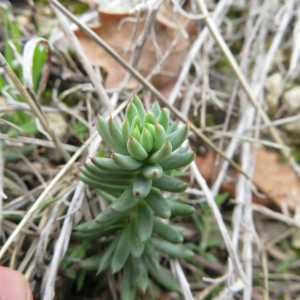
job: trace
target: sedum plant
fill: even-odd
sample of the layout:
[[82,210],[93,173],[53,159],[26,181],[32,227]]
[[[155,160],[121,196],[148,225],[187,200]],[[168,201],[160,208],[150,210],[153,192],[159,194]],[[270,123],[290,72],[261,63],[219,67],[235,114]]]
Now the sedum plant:
[[106,245],[103,252],[88,260],[89,265],[94,261],[99,264],[98,273],[111,266],[113,273],[123,270],[122,285],[122,300],[134,299],[137,287],[145,292],[148,285],[148,273],[161,285],[170,290],[179,291],[180,287],[166,269],[161,266],[157,257],[156,251],[178,258],[191,258],[194,253],[182,245],[183,238],[181,233],[184,228],[166,223],[162,219],[168,220],[171,216],[185,216],[194,212],[194,207],[178,202],[176,197],[163,197],[162,191],[177,193],[185,191],[187,187],[187,183],[171,176],[172,170],[186,166],[194,160],[195,152],[187,152],[188,147],[179,149],[187,137],[189,130],[188,123],[178,129],[177,121],[170,124],[169,111],[161,107],[156,100],[147,114],[140,99],[134,94],[132,101],[128,104],[122,128],[118,128],[112,117],[107,120],[98,115],[97,129],[103,140],[112,151],[111,158],[92,157],[90,162],[81,167],[80,179],[87,184],[95,188],[98,193],[111,204],[97,216],[95,220],[84,223],[76,227],[75,236],[92,239],[106,237]]

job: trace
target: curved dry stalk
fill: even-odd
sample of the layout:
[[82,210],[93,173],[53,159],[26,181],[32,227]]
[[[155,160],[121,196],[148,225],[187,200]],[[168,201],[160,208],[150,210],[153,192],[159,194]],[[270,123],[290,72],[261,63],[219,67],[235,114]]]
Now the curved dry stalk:
[[70,157],[69,155],[62,146],[61,143],[49,126],[48,122],[43,113],[37,102],[33,99],[32,98],[28,91],[22,84],[3,56],[1,52],[0,55],[0,66],[4,69],[6,73],[13,82],[30,107],[37,117],[53,141],[56,145],[57,149],[59,150],[66,161],[68,161]]
[[[185,81],[190,70],[190,68],[196,56],[199,52],[209,32],[208,28],[206,27],[205,27],[194,42],[190,49],[188,54],[184,65],[180,73],[177,81],[170,94],[169,99],[169,103],[173,105],[175,101],[180,93],[181,87],[184,81]],[[218,25],[221,19],[220,16],[226,11],[227,11],[226,7],[231,3],[231,0],[223,0],[218,3],[218,4],[215,9],[213,16],[213,19]]]
[[299,70],[300,47],[300,5],[298,1],[297,6],[298,6],[296,15],[297,21],[293,31],[293,46],[292,53],[291,55],[289,68],[286,77],[294,79],[298,74],[297,70]]
[[[148,3],[148,14],[146,18],[143,31],[142,31],[138,37],[137,36],[136,44],[132,52],[130,59],[130,63],[132,67],[132,68],[136,68],[140,60],[145,44],[147,40],[150,36],[150,34],[156,20],[156,16],[159,10],[160,5],[162,4],[163,0],[155,0],[155,3],[154,0],[152,4]],[[118,90],[120,90],[124,88],[128,83],[130,79],[132,73],[128,72],[127,72],[124,78],[120,84],[119,85]],[[155,42],[153,44],[156,50],[156,56],[157,54],[157,50],[155,46]]]
[[3,199],[6,199],[7,197],[4,192],[3,189],[3,181],[4,166],[4,162],[2,154],[2,144],[0,139],[0,237],[2,237],[2,219],[3,203]]
[[[92,66],[82,48],[78,40],[78,39],[74,33],[71,29],[64,15],[58,10],[54,7],[53,8],[53,9],[57,16],[63,29],[66,36],[69,40],[72,47],[82,65],[86,71],[95,88],[100,100],[106,105],[107,109],[111,112],[114,110],[104,89]],[[51,3],[50,1],[50,5],[52,6]]]
[[[58,267],[66,252],[69,244],[69,240],[72,232],[73,219],[70,214],[65,220],[63,224],[62,228],[60,232],[60,235],[55,245],[54,252],[47,274],[44,279],[42,286],[43,300],[52,300],[54,297],[54,289]],[[81,180],[77,186],[74,195],[73,194],[71,205],[69,206],[68,213],[69,214],[80,207],[82,201],[84,196],[84,192],[83,194],[85,184]],[[97,134],[93,139],[97,138]]]
[[[11,138],[4,134],[0,134],[0,140],[8,141],[9,142],[13,144],[14,143],[18,145],[23,144],[29,144],[38,145],[51,148],[56,148],[56,144],[51,141],[44,140],[36,138],[32,138],[24,136],[18,136],[14,138]],[[62,146],[66,151],[75,152],[79,149],[77,146],[75,146],[68,144],[64,144],[63,142]]]
[[208,186],[205,180],[199,171],[195,162],[191,163],[191,168],[195,176],[195,179],[202,189],[205,195],[208,204],[215,218],[219,228],[224,241],[230,257],[234,266],[240,277],[247,284],[247,278],[245,274],[240,261],[236,252],[234,248],[228,232],[225,225],[221,214],[213,197],[213,195]]
[[33,60],[34,54],[36,47],[40,44],[47,48],[47,60],[43,68],[39,86],[37,93],[37,100],[39,101],[42,94],[46,87],[48,78],[50,74],[51,60],[50,61],[51,53],[51,49],[49,44],[47,40],[43,38],[33,38],[26,42],[23,53],[23,70],[24,86],[33,90],[33,79],[32,74]]
[[171,268],[176,275],[177,278],[176,278],[180,285],[182,290],[182,294],[183,294],[185,300],[194,300],[194,298],[190,289],[190,286],[186,278],[178,259],[171,259],[170,262]]

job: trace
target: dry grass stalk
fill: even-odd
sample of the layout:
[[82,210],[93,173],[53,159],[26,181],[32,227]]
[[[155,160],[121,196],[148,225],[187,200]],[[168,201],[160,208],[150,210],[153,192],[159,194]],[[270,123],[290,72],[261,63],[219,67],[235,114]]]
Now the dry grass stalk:
[[16,75],[6,61],[2,54],[0,52],[0,65],[5,71],[9,77],[13,82],[32,110],[36,115],[47,132],[53,141],[56,145],[58,150],[59,150],[67,162],[69,158],[70,157],[68,153],[62,147],[60,142],[54,133],[49,126],[48,122],[38,104],[32,97],[26,89],[22,84]]

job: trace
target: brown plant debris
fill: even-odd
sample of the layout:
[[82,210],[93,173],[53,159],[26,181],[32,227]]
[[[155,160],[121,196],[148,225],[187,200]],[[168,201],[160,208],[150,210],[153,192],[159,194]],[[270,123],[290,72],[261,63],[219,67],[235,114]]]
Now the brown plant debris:
[[[288,165],[284,164],[279,161],[279,155],[276,153],[268,151],[262,148],[257,151],[255,170],[253,179],[261,185],[273,196],[276,201],[276,205],[282,208],[286,206],[293,211],[299,203],[299,197],[296,196],[300,194],[300,181]],[[201,173],[206,180],[211,184],[214,170],[214,166],[216,157],[212,152],[208,152],[205,157],[197,156],[196,161],[197,165]],[[237,173],[234,169],[229,169],[227,178],[223,181],[221,189],[224,191],[229,191],[231,197],[235,198],[235,192]],[[268,199],[262,198],[257,194],[253,193],[253,202],[271,206],[272,202]]]

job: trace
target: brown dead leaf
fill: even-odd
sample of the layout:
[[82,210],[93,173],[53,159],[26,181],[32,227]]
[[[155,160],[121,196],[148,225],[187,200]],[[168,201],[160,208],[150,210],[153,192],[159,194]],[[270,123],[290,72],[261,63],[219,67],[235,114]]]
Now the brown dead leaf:
[[[145,21],[141,18],[134,40],[126,56],[124,53],[130,43],[130,39],[135,26],[134,22],[124,22],[120,30],[118,30],[118,26],[121,20],[126,17],[134,17],[125,13],[111,13],[99,11],[99,17],[101,21],[101,26],[92,27],[90,28],[115,50],[128,62],[132,53],[136,39],[142,31],[144,26]],[[105,88],[116,88],[123,79],[126,73],[124,69],[99,46],[80,30],[76,30],[75,32],[92,65],[104,68],[107,72],[107,76],[105,83]],[[176,81],[187,52],[188,42],[183,36],[179,40],[164,63],[161,72],[153,77],[152,82],[156,88],[161,90],[167,86],[173,85]],[[170,44],[180,30],[174,24],[158,18],[155,25],[156,40],[163,54],[167,50]],[[146,77],[156,64],[157,60],[153,44],[149,41],[147,41],[144,48],[138,67],[139,72]],[[137,84],[136,80],[131,80],[128,88],[135,88]],[[168,93],[170,89],[166,89]]]
[[[273,196],[278,206],[282,208],[287,206],[290,209],[294,211],[296,207],[300,202],[300,181],[289,166],[280,163],[278,154],[266,150],[262,148],[259,149],[257,154],[255,171],[254,176],[254,180],[262,186],[268,192]],[[214,167],[215,157],[211,152],[208,152],[206,157],[197,156],[196,161],[197,165],[202,175],[208,182],[210,184],[212,179]],[[237,175],[237,171],[230,168],[228,174],[232,181],[230,183],[227,178],[222,184],[221,191],[229,191],[231,197],[235,198],[235,191]],[[271,200],[258,197],[257,195],[253,195],[253,202],[259,203],[265,205],[270,205],[272,204]]]

